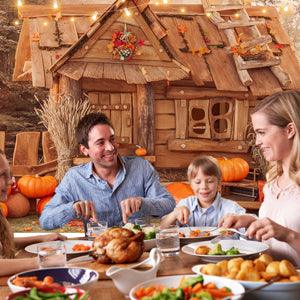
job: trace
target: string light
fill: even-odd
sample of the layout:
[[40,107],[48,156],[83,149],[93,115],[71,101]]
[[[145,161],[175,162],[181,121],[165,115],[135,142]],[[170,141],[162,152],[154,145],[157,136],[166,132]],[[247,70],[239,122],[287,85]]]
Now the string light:
[[73,17],[72,16],[70,20],[73,22],[75,21],[75,18]]
[[53,8],[57,10],[58,8],[58,2],[55,0],[53,2]]
[[19,20],[15,20],[14,23],[17,27],[20,23]]
[[156,0],[155,5],[158,6],[159,4],[158,0],[157,2]]
[[235,18],[239,18],[241,16],[237,13],[234,14]]
[[23,5],[22,0],[18,0],[17,2],[17,6],[20,7]]
[[283,8],[284,12],[288,12],[289,8],[290,7],[286,6]]
[[43,24],[45,26],[49,25],[47,24],[49,23],[45,21]]
[[96,22],[97,18],[98,13],[96,12],[91,16],[93,17],[91,17],[94,22],[95,20]]
[[125,7],[124,10],[125,15],[127,16],[131,16],[131,13],[127,7]]
[[207,17],[211,17],[211,13],[209,12],[207,12],[206,15]]
[[163,0],[163,4],[168,4],[168,0]]
[[180,10],[183,14],[185,12],[185,8],[181,8]]
[[263,9],[262,12],[264,14],[266,14],[267,10],[265,9]]

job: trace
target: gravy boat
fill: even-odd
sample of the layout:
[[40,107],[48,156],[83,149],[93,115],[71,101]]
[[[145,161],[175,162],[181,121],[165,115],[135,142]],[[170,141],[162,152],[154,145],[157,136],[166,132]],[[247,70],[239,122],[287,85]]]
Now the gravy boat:
[[[128,294],[132,288],[138,284],[147,280],[153,279],[156,277],[157,273],[162,257],[161,253],[157,248],[153,248],[150,252],[149,257],[141,262],[138,263],[126,268],[122,268],[115,266],[110,267],[106,272],[106,275],[112,279],[115,285],[120,292],[124,294]],[[143,265],[150,265],[152,268],[145,270],[138,270],[134,269]]]

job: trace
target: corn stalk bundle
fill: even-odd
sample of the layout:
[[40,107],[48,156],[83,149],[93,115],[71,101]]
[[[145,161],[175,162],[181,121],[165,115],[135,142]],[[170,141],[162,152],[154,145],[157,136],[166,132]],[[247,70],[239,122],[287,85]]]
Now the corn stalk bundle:
[[57,102],[50,97],[43,102],[40,109],[35,109],[35,111],[40,118],[42,123],[47,129],[55,146],[57,153],[58,168],[55,177],[60,181],[66,172],[72,165],[72,161],[78,152],[78,146],[75,134],[75,130],[80,119],[87,114],[91,112],[91,107],[88,99],[75,100],[71,95],[61,95]]

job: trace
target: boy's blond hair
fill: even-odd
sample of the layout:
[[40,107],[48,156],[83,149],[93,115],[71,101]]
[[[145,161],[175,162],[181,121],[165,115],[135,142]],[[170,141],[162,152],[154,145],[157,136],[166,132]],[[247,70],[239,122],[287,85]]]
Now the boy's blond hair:
[[219,167],[215,158],[211,156],[199,156],[194,159],[190,164],[187,172],[188,180],[190,181],[195,178],[200,168],[201,168],[202,172],[207,176],[213,176],[217,177],[218,181],[220,182],[222,177],[220,168]]

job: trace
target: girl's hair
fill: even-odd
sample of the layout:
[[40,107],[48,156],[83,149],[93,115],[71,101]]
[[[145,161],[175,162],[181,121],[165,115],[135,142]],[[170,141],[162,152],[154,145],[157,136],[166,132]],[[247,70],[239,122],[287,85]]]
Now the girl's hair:
[[218,181],[221,181],[221,172],[219,167],[215,158],[211,156],[202,156],[195,158],[190,164],[187,172],[188,180],[190,181],[195,178],[200,168],[201,168],[202,172],[207,176],[213,176],[217,177]]
[[[2,213],[2,211],[0,208],[0,240],[2,247],[2,256],[5,258],[13,258],[15,255],[15,251],[13,235],[11,228],[7,220]],[[6,160],[6,158],[3,152],[4,151],[0,151],[0,159],[5,160]]]
[[[291,157],[289,169],[289,176],[300,186],[300,178],[296,176],[296,172],[300,170],[300,138],[299,134],[300,130],[300,91],[285,91],[283,92],[279,92],[267,97],[258,103],[254,109],[252,113],[261,112],[265,114],[270,124],[277,126],[281,128],[285,128],[289,123],[293,123],[295,127],[295,134],[293,138],[293,143],[291,151]],[[268,181],[272,180],[283,173],[282,162],[278,161],[276,162],[271,162],[269,163],[267,175]]]

